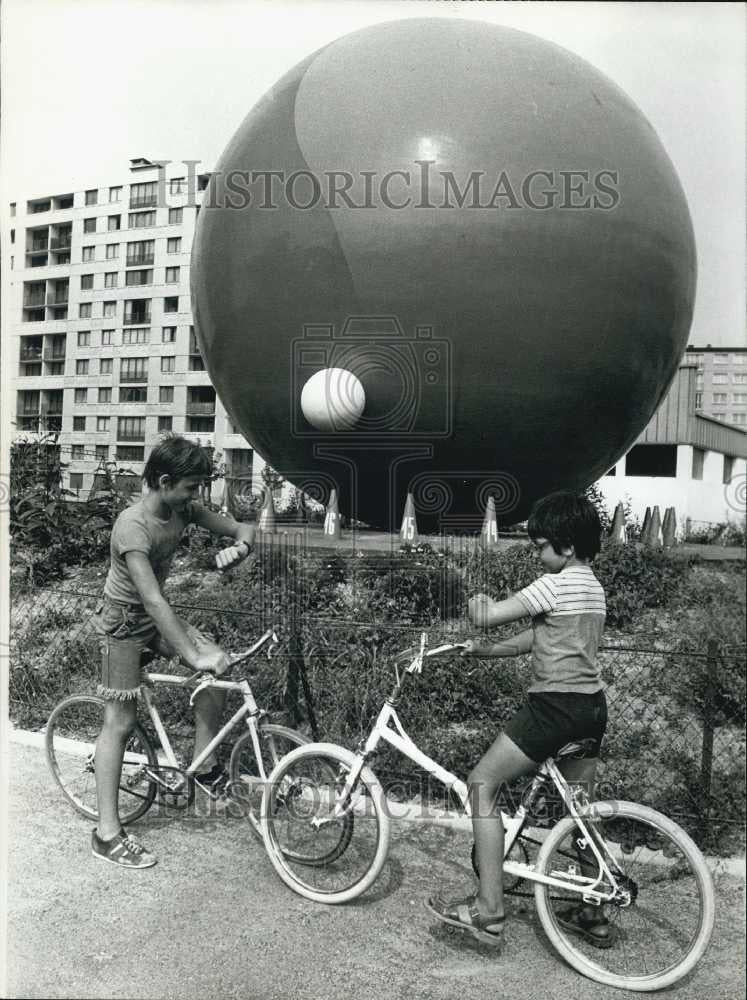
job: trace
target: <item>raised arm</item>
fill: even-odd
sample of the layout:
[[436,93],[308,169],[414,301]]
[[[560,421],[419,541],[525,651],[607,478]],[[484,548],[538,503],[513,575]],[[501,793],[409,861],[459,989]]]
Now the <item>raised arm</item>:
[[238,522],[232,517],[213,512],[197,504],[192,504],[192,521],[217,535],[234,538],[237,544],[219,552],[216,558],[216,563],[220,569],[225,569],[241,561],[247,557],[254,546],[256,529],[254,524]]
[[519,620],[529,616],[529,612],[521,601],[514,596],[501,601],[495,601],[485,594],[478,594],[469,600],[468,607],[469,617],[474,624],[480,627],[489,628]]

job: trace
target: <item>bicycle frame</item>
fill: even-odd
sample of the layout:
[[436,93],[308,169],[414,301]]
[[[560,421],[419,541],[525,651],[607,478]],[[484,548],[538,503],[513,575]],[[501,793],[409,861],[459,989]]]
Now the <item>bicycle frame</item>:
[[[577,798],[552,759],[542,763],[525,799],[512,817],[500,810],[505,830],[504,861],[503,868],[506,873],[531,881],[579,893],[585,902],[597,905],[611,900],[622,891],[579,813]],[[570,814],[574,819],[586,844],[591,847],[600,868],[598,878],[590,878],[579,874],[563,873],[563,877],[541,874],[535,871],[534,866],[509,860],[508,855],[527,821],[528,810],[547,777],[551,779],[560,793]],[[467,816],[472,817],[467,784],[421,751],[406,733],[399,719],[392,699],[387,699],[364,745],[357,755],[331,818],[340,818],[352,805],[352,792],[367,758],[375,752],[380,742],[385,741],[438,780],[457,795]],[[598,887],[604,878],[609,879],[610,890],[602,891]]]

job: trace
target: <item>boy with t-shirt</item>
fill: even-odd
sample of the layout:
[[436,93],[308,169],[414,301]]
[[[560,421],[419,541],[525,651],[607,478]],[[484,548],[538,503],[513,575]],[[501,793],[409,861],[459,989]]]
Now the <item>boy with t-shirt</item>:
[[[212,473],[210,458],[202,448],[179,436],[170,436],[153,449],[142,473],[147,488],[139,502],[121,512],[113,526],[110,547],[111,562],[104,588],[104,598],[91,622],[100,638],[102,656],[102,678],[97,692],[106,699],[104,723],[96,745],[95,767],[99,820],[91,836],[93,857],[130,868],[145,868],[154,865],[157,859],[123,828],[118,815],[118,796],[125,745],[135,723],[142,665],[153,653],[180,658],[190,669],[223,673],[228,667],[227,657],[217,645],[174,613],[161,592],[175,552],[187,524],[196,523],[215,533],[233,538],[237,544],[221,551],[215,560],[221,570],[230,567],[248,556],[254,541],[254,527],[211,512],[195,503],[201,485]],[[195,758],[218,732],[226,693],[207,689],[195,698]],[[222,772],[213,756],[204,761],[209,770],[199,776],[200,781],[211,786]]]
[[[587,759],[564,759],[559,766],[567,779],[593,786],[601,741],[607,724],[607,707],[596,657],[604,625],[606,608],[604,592],[589,564],[600,549],[601,527],[596,508],[585,498],[569,492],[557,492],[537,502],[530,516],[527,530],[547,573],[507,600],[497,602],[482,594],[469,600],[469,616],[477,626],[494,627],[529,616],[533,627],[503,642],[469,640],[462,655],[485,658],[532,654],[532,677],[526,701],[469,775],[468,781],[480,890],[473,896],[449,902],[437,897],[428,901],[428,907],[441,921],[466,929],[480,940],[499,943],[505,919],[502,878],[504,830],[496,800],[502,786],[533,769],[567,743],[584,739],[594,740]],[[573,906],[561,917],[565,927],[599,947],[610,946],[608,921],[594,906]]]

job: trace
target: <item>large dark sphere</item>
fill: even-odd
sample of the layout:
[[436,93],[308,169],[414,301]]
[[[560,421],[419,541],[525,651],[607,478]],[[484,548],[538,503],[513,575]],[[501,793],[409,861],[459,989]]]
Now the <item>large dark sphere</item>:
[[[262,456],[291,481],[322,497],[336,485],[342,510],[376,526],[398,526],[407,492],[413,489],[420,526],[470,527],[493,492],[501,521],[519,522],[537,498],[559,488],[583,488],[607,471],[634,442],[666,392],[687,343],[695,290],[696,264],[692,227],[685,198],[672,164],[650,123],[619,88],[583,60],[546,41],[515,30],[471,21],[432,18],[396,21],[358,31],[327,45],[286,74],[246,117],[221,158],[200,212],[193,250],[192,293],[197,331],[211,378],[230,415]],[[301,389],[315,371],[333,366],[355,372],[365,386],[366,408],[354,430],[316,432],[300,410]],[[259,175],[282,170],[282,179]]]

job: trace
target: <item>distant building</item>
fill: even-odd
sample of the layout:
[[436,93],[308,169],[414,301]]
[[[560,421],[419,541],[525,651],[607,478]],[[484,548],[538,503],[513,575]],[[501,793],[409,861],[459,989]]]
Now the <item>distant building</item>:
[[168,431],[181,433],[220,453],[232,475],[256,481],[264,463],[230,421],[208,377],[195,335],[190,304],[190,255],[197,215],[209,177],[188,164],[169,163],[160,178],[157,166],[145,158],[131,159],[129,173],[117,182],[85,190],[31,198],[10,206],[14,218],[10,316],[17,363],[12,384],[15,394],[15,426],[18,435],[58,432],[63,461],[68,463],[66,487],[87,496],[101,462],[114,460],[140,474],[152,446]]
[[744,490],[737,485],[744,482],[747,471],[747,433],[739,427],[696,411],[697,367],[685,363],[679,370],[670,390],[633,447],[598,484],[611,509],[619,502],[630,501],[633,515],[642,520],[646,506],[659,505],[662,516],[666,507],[674,506],[680,526],[687,517],[694,521],[713,522],[737,521],[744,517]]
[[709,345],[701,347],[688,346],[683,363],[696,365],[695,407],[697,411],[725,422],[747,429],[747,348],[723,347],[715,348]]

